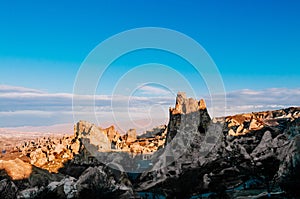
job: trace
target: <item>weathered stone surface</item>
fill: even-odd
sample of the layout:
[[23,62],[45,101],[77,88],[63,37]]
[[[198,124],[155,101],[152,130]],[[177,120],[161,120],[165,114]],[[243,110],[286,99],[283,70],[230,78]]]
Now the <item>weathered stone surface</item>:
[[95,197],[102,198],[127,198],[133,195],[133,192],[130,184],[122,182],[122,177],[118,175],[118,179],[117,179],[111,175],[112,176],[109,176],[109,172],[104,170],[103,167],[99,166],[101,167],[91,167],[86,170],[80,177],[76,183],[75,185],[77,189],[77,196],[80,198],[97,198]]
[[15,184],[11,181],[7,179],[4,179],[0,181],[0,198],[7,199],[15,199],[17,194],[18,189]]
[[5,161],[6,160],[0,160],[0,170],[5,170],[7,174],[11,177],[12,180],[21,180],[29,177],[32,171],[32,165],[28,164],[17,158],[18,159]]
[[114,126],[111,126],[105,129],[102,129],[105,133],[110,141],[111,142],[117,142],[120,137],[120,134],[116,131]]
[[[138,191],[153,191],[158,188],[171,198],[176,197],[184,198],[207,192],[213,192],[216,198],[244,198],[246,193],[248,198],[257,198],[259,193],[263,196],[267,196],[259,191],[251,193],[247,189],[253,189],[269,191],[271,195],[278,193],[284,198],[294,197],[296,198],[300,196],[297,186],[300,182],[300,143],[300,125],[299,112],[300,108],[290,108],[281,110],[244,114],[226,117],[224,119],[212,120],[215,125],[219,123],[222,130],[222,134],[219,140],[204,158],[200,153],[194,153],[194,149],[201,151],[201,143],[198,138],[193,140],[191,144],[193,147],[170,165],[158,170],[150,172],[146,172],[141,175]],[[178,131],[182,119],[178,115],[181,106],[177,106],[176,116],[170,117],[170,123],[173,119],[172,128]],[[228,191],[235,187],[238,191]],[[180,95],[180,102],[184,101]],[[193,163],[199,161],[198,166]],[[281,192],[283,190],[288,191],[288,193]]]
[[48,160],[47,158],[47,154],[42,151],[41,148],[39,148],[37,149],[31,153],[30,152],[31,164],[35,165],[39,167],[41,167],[46,164]]
[[75,134],[77,138],[81,140],[86,147],[93,148],[98,152],[111,150],[111,144],[106,134],[102,131],[95,125],[85,121],[79,121],[75,127]]
[[136,141],[137,137],[137,134],[135,129],[129,129],[126,134],[127,137],[126,142],[132,142]]
[[66,198],[70,199],[72,198],[76,198],[77,191],[75,183],[76,183],[76,179],[72,177],[67,177],[58,182],[56,181],[49,183],[45,190],[40,191],[39,196],[47,196],[50,192],[52,196],[55,196],[61,198]]
[[204,134],[206,130],[207,132],[208,124],[212,121],[207,111],[206,106],[204,100],[197,101],[197,100],[190,98],[186,98],[186,94],[180,91],[177,95],[175,108],[170,108],[170,112],[168,128],[167,137],[166,143],[169,143],[176,136],[179,131],[183,131],[185,132],[192,131],[191,133],[196,132],[194,131]]
[[170,113],[174,115],[177,114],[187,114],[192,113],[197,111],[206,109],[206,105],[204,100],[202,99],[199,101],[196,100],[192,98],[187,98],[185,92],[178,92],[176,99],[176,103],[175,108],[170,108]]
[[32,187],[34,188],[30,188],[20,191],[17,196],[18,199],[29,199],[37,197],[38,194],[40,190],[38,187]]

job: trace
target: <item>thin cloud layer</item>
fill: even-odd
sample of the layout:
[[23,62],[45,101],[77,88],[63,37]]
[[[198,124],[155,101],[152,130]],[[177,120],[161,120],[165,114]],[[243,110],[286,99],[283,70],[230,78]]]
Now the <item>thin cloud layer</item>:
[[[37,126],[43,126],[67,123],[73,123],[72,97],[72,93],[48,93],[43,91],[27,88],[4,85],[0,85],[0,127]],[[97,116],[97,120],[102,124],[122,123],[123,127],[128,129],[137,121],[143,121],[145,124],[155,120],[155,124],[161,123],[165,123],[168,116],[168,108],[174,105],[175,101],[174,97],[166,96],[164,92],[159,96],[160,88],[149,88],[152,86],[143,87],[145,92],[156,92],[152,97],[138,96],[111,96],[107,95],[85,96],[76,96],[80,102],[80,106],[77,110],[77,115],[87,118]],[[278,109],[293,106],[300,106],[300,89],[274,88],[256,91],[247,89],[233,91],[226,93],[226,100],[227,104],[226,111],[226,115],[230,115],[238,113]],[[210,97],[205,97],[209,111],[211,108]],[[91,108],[89,102],[95,99],[95,107]],[[224,112],[219,112],[213,116],[224,116]],[[218,107],[218,101],[213,105],[221,110],[222,107]],[[129,125],[126,127],[123,125]]]
[[159,96],[166,95],[170,95],[170,91],[166,90],[167,89],[160,88],[156,86],[153,86],[147,85],[142,87],[141,86],[140,90],[142,94],[147,95],[161,95]]
[[[0,91],[0,127],[34,126],[51,125],[65,123],[73,123],[73,113],[72,104],[73,94],[69,93],[49,93],[33,89],[29,89],[21,87],[17,87],[2,85]],[[76,107],[76,115],[78,115],[84,119],[85,118],[93,120],[93,117],[96,113],[97,119],[106,124],[109,122],[113,123],[115,116],[122,117],[117,119],[122,121],[136,119],[140,120],[147,118],[151,111],[151,107],[156,106],[160,106],[167,111],[170,104],[174,104],[175,99],[170,97],[164,96],[145,97],[143,96],[120,96],[98,95],[94,96],[86,95],[76,96],[79,107]],[[159,115],[154,115],[152,116],[163,121],[167,114]],[[95,106],[89,102],[95,102]]]
[[23,87],[12,86],[8,85],[0,85],[0,93],[42,93],[42,91],[34,89],[27,88]]
[[[255,112],[259,111],[272,110],[284,108],[294,106],[300,106],[300,89],[298,88],[293,89],[283,88],[269,88],[271,89],[258,90],[254,90],[246,89],[233,91],[226,93],[226,105],[227,103],[226,111],[226,115],[230,115],[240,113]],[[217,115],[220,116],[222,115]]]

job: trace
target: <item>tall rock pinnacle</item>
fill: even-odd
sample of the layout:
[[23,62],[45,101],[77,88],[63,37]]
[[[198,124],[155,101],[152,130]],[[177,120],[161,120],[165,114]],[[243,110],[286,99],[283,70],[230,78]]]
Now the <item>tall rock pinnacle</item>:
[[176,103],[175,108],[170,108],[170,113],[174,115],[177,114],[187,114],[201,110],[205,110],[206,109],[206,105],[204,100],[202,98],[199,102],[195,99],[191,98],[187,98],[185,92],[178,92],[176,99]]
[[209,124],[211,120],[206,107],[205,101],[202,99],[198,101],[198,100],[191,98],[187,98],[185,92],[178,92],[176,99],[176,103],[175,108],[170,108],[170,117],[168,127],[167,143],[171,141],[179,131],[181,131],[187,128],[191,128],[200,133],[205,133]]

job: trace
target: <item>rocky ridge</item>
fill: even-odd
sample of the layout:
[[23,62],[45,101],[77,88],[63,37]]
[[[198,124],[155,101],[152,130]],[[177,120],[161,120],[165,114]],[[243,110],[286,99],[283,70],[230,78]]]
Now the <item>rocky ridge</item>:
[[[138,138],[134,129],[130,129],[126,134],[122,135],[112,126],[104,129],[88,122],[84,121],[79,121],[74,127],[74,136],[50,137],[45,137],[27,141],[20,145],[17,145],[12,152],[20,152],[20,158],[24,159],[32,165],[49,171],[50,172],[58,172],[59,169],[63,167],[66,162],[73,159],[77,156],[82,155],[79,159],[83,162],[88,162],[88,157],[95,148],[97,152],[107,152],[111,151],[120,152],[126,152],[134,154],[147,154],[155,152],[160,147],[164,146],[166,135],[166,125],[155,129],[156,133],[154,134],[150,131],[146,132],[153,135],[146,137],[141,134]],[[90,150],[86,150],[87,146]]]
[[[175,109],[170,109],[170,121],[167,136],[167,143],[171,143],[176,137],[172,134],[181,133],[180,141],[176,141],[171,154],[167,149],[162,155],[166,160],[170,155],[175,157],[174,152],[185,149],[185,151],[171,162],[167,163],[162,161],[158,163],[157,169],[150,172],[146,172],[141,175],[136,189],[140,191],[147,191],[154,192],[159,190],[170,198],[208,197],[209,196],[217,198],[243,198],[247,197],[254,198],[264,197],[269,194],[272,195],[280,194],[280,198],[297,198],[299,192],[296,187],[299,182],[300,156],[299,150],[300,146],[299,140],[300,136],[300,107],[293,107],[279,110],[235,115],[211,120],[207,115],[207,110],[199,108],[187,113],[192,115],[186,120],[181,118],[187,114],[180,106],[182,101],[185,105],[195,103],[191,103],[186,99],[182,100],[182,95],[178,94],[180,99],[176,103]],[[197,116],[202,115],[197,121],[193,114],[198,112]],[[190,142],[186,141],[188,136],[191,136]],[[211,132],[218,132],[218,135]],[[190,126],[194,126],[191,131]],[[213,145],[208,145],[211,141]]]
[[[10,160],[0,159],[0,198],[136,198],[144,197],[145,193],[155,196],[171,198],[203,198],[207,197],[224,198],[263,198],[269,195],[279,198],[297,198],[300,194],[298,190],[300,175],[300,107],[293,107],[279,110],[244,114],[213,119],[209,116],[204,100],[188,99],[184,93],[178,93],[175,108],[170,108],[169,124],[161,126],[138,136],[133,128],[123,136],[112,126],[105,129],[85,121],[79,121],[74,127],[74,135],[61,137],[45,137],[19,145],[13,150],[18,154],[18,158]],[[149,154],[150,160],[156,158],[146,170],[141,170],[138,176],[133,178],[130,172],[125,172],[120,163],[126,161],[131,167],[136,168],[131,159]],[[108,160],[114,167],[109,166],[97,161],[93,157],[103,153],[108,154]]]

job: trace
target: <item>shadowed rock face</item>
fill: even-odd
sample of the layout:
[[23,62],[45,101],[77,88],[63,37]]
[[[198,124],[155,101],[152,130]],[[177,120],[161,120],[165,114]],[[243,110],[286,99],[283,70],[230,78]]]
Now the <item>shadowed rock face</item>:
[[[209,133],[211,129],[220,133],[216,143],[204,157],[201,153],[202,149],[208,141],[207,137],[203,137],[203,135],[194,136],[192,141],[188,144],[182,144],[178,143],[180,149],[186,149],[184,153],[171,164],[164,167],[158,170],[141,174],[138,190],[146,191],[154,191],[158,189],[167,194],[170,198],[174,197],[187,198],[195,194],[200,196],[201,193],[211,193],[215,194],[217,198],[237,198],[250,197],[255,197],[260,194],[265,195],[261,192],[276,192],[280,193],[283,189],[288,193],[281,193],[284,198],[299,197],[299,192],[297,186],[300,182],[300,153],[299,149],[300,123],[300,108],[296,108],[292,107],[287,109],[230,116],[211,121],[206,129],[205,134]],[[169,132],[175,135],[182,132],[179,130],[183,120],[179,118],[185,115],[184,111],[175,111],[171,108],[170,115]],[[194,127],[192,130],[183,133],[182,139],[193,133],[196,134]],[[181,102],[186,101],[180,96],[179,102],[175,109],[181,110],[180,106]],[[233,187],[237,190],[232,191]]]
[[170,112],[166,144],[167,144],[177,135],[178,131],[185,129],[189,127],[186,131],[197,131],[203,134],[207,131],[208,125],[210,123],[211,119],[208,113],[204,100],[202,99],[198,101],[192,98],[187,98],[185,92],[179,92],[177,95],[175,108],[170,108],[169,111]]
[[[177,95],[175,108],[170,108],[170,117],[168,125],[163,125],[138,136],[133,129],[122,135],[112,126],[105,129],[85,121],[80,121],[74,126],[74,136],[40,138],[34,141],[29,141],[15,148],[17,156],[11,160],[0,160],[0,198],[131,198],[137,198],[136,191],[155,193],[171,198],[187,198],[204,193],[214,194],[216,198],[265,198],[267,192],[277,192],[281,194],[281,198],[299,198],[300,170],[300,108],[295,107],[279,110],[235,115],[222,118],[211,119],[207,111],[204,100],[197,100],[186,97],[182,92]],[[153,170],[145,172],[133,180],[129,180],[128,174],[124,172],[119,163],[127,160],[130,165],[132,154],[151,154],[158,159],[153,164]],[[107,153],[113,167],[109,167],[93,160],[93,153]],[[280,193],[283,189],[287,193]],[[116,155],[122,153],[126,156]]]
[[89,152],[95,154],[102,151],[112,151],[129,152],[135,154],[145,154],[154,152],[165,143],[166,133],[166,126],[162,126],[158,128],[160,130],[156,134],[151,136],[146,139],[142,136],[138,138],[137,134],[135,129],[129,129],[126,134],[122,135],[117,131],[115,130],[114,126],[109,127],[104,129],[88,122],[84,121],[79,121],[75,126],[75,139],[79,139]]
[[18,190],[17,186],[11,181],[7,180],[8,179],[4,179],[0,181],[0,196],[1,198],[12,199],[16,198],[16,194]]

